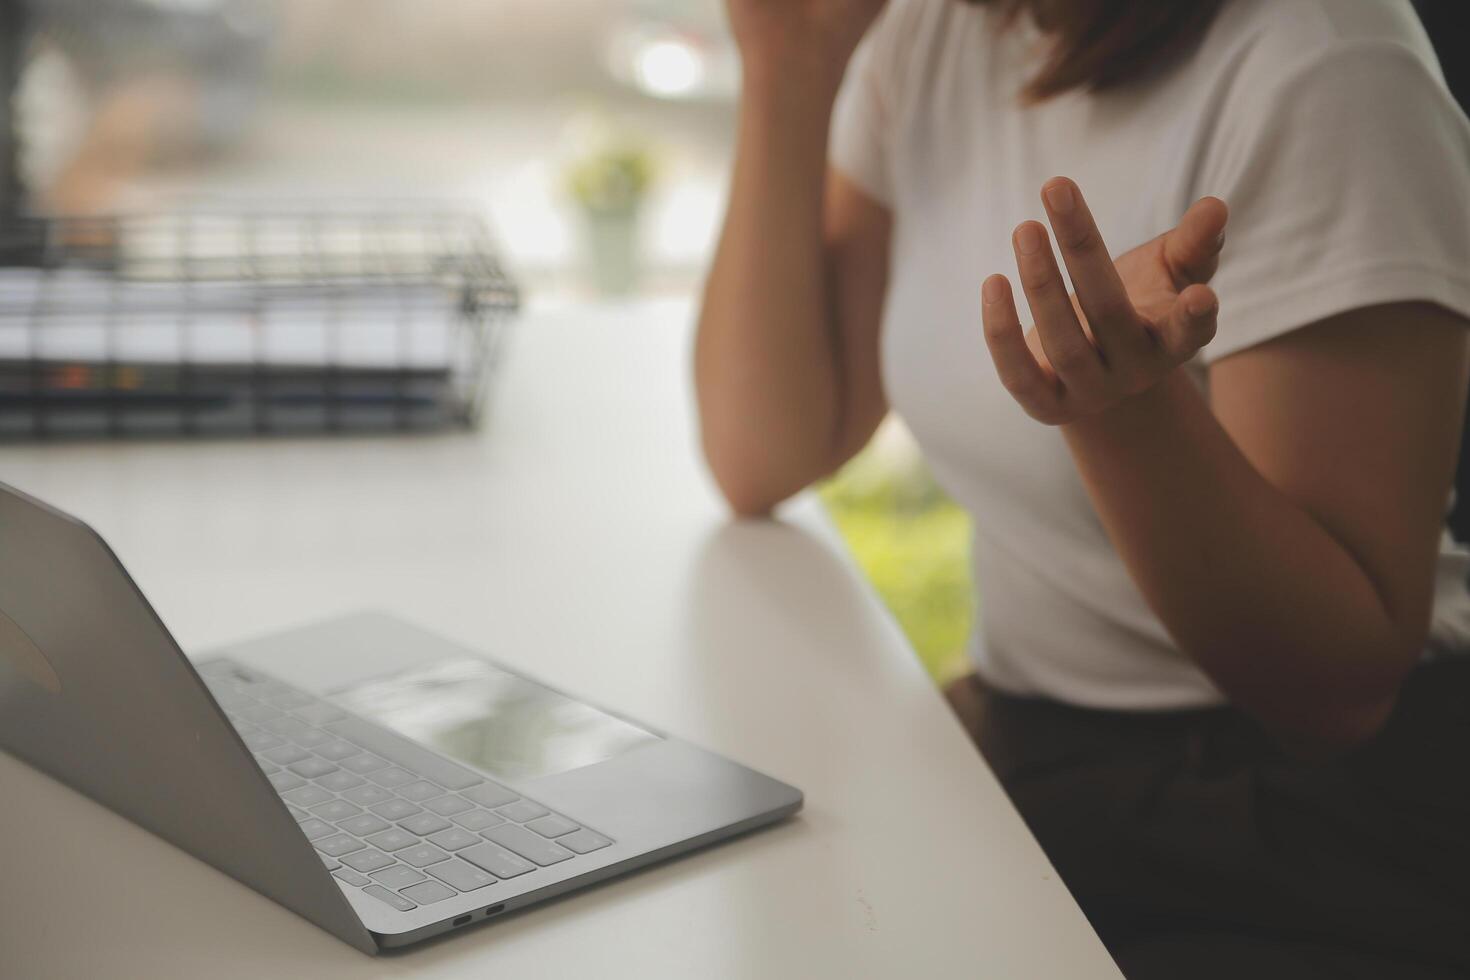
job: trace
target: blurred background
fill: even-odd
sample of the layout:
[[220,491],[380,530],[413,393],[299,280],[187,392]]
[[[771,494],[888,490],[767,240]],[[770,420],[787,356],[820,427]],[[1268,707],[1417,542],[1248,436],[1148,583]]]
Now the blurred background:
[[[50,0],[0,0],[0,78],[10,92],[1,121],[16,137],[0,167],[0,202],[10,210],[84,215],[169,207],[182,200],[223,197],[280,200],[435,199],[485,216],[511,276],[536,303],[622,303],[697,293],[718,230],[732,148],[738,67],[719,0]],[[820,490],[838,526],[937,680],[956,674],[974,614],[968,575],[966,517],[935,487],[902,426],[889,422],[869,450]]]

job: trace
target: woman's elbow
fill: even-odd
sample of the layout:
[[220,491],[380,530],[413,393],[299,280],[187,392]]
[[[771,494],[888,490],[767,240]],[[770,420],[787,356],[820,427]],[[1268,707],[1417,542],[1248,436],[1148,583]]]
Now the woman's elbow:
[[768,517],[776,505],[789,494],[780,494],[774,491],[760,468],[706,437],[704,441],[703,452],[707,468],[717,488],[735,516],[743,519]]
[[1278,731],[1278,741],[1289,754],[1305,761],[1321,762],[1339,758],[1370,743],[1380,735],[1392,717],[1398,701],[1398,689],[1396,685],[1391,692],[1371,701],[1326,705],[1298,717],[1294,722]]
[[770,517],[775,507],[781,499],[770,494],[761,492],[758,488],[746,486],[737,482],[722,480],[716,475],[715,480],[726,503],[735,517],[741,519],[761,519]]
[[1413,626],[1371,647],[1362,661],[1375,664],[1377,669],[1346,688],[1339,688],[1335,697],[1325,697],[1318,709],[1309,714],[1309,734],[1330,754],[1336,756],[1348,753],[1373,741],[1381,734],[1396,710],[1403,684],[1420,660],[1429,636],[1429,618],[1426,610],[1421,623],[1416,619]]

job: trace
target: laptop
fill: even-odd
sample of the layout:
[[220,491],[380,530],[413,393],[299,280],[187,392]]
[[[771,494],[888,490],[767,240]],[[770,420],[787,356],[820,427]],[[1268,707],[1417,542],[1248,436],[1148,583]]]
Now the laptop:
[[0,747],[239,880],[367,954],[400,947],[489,919],[775,821],[799,810],[803,796],[797,789],[639,722],[565,694],[399,619],[378,612],[353,615],[223,648],[190,662],[102,538],[82,522],[0,483]]

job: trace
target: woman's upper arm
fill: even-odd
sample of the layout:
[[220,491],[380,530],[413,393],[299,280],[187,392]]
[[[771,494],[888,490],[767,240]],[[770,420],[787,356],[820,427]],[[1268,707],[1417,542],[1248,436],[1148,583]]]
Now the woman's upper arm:
[[1417,656],[1429,624],[1437,549],[1459,449],[1466,396],[1466,318],[1429,303],[1398,303],[1353,310],[1223,358],[1209,367],[1211,407],[1238,447],[1265,478],[1314,517],[1362,565],[1406,642],[1405,656]]
[[888,277],[889,250],[892,227],[891,211],[839,171],[829,167],[824,200],[824,241],[830,310],[829,318],[838,382],[838,425],[829,472],[841,466],[866,444],[888,411],[882,385],[880,359],[880,334]]

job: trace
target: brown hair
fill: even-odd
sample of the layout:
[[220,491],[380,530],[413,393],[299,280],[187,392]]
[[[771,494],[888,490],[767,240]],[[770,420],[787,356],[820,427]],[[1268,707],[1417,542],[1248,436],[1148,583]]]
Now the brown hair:
[[965,0],[1000,8],[1006,25],[1029,13],[1050,41],[1041,67],[1022,90],[1023,100],[1038,102],[1073,89],[1100,91],[1130,82],[1154,71],[1193,48],[1209,26],[1225,0]]

